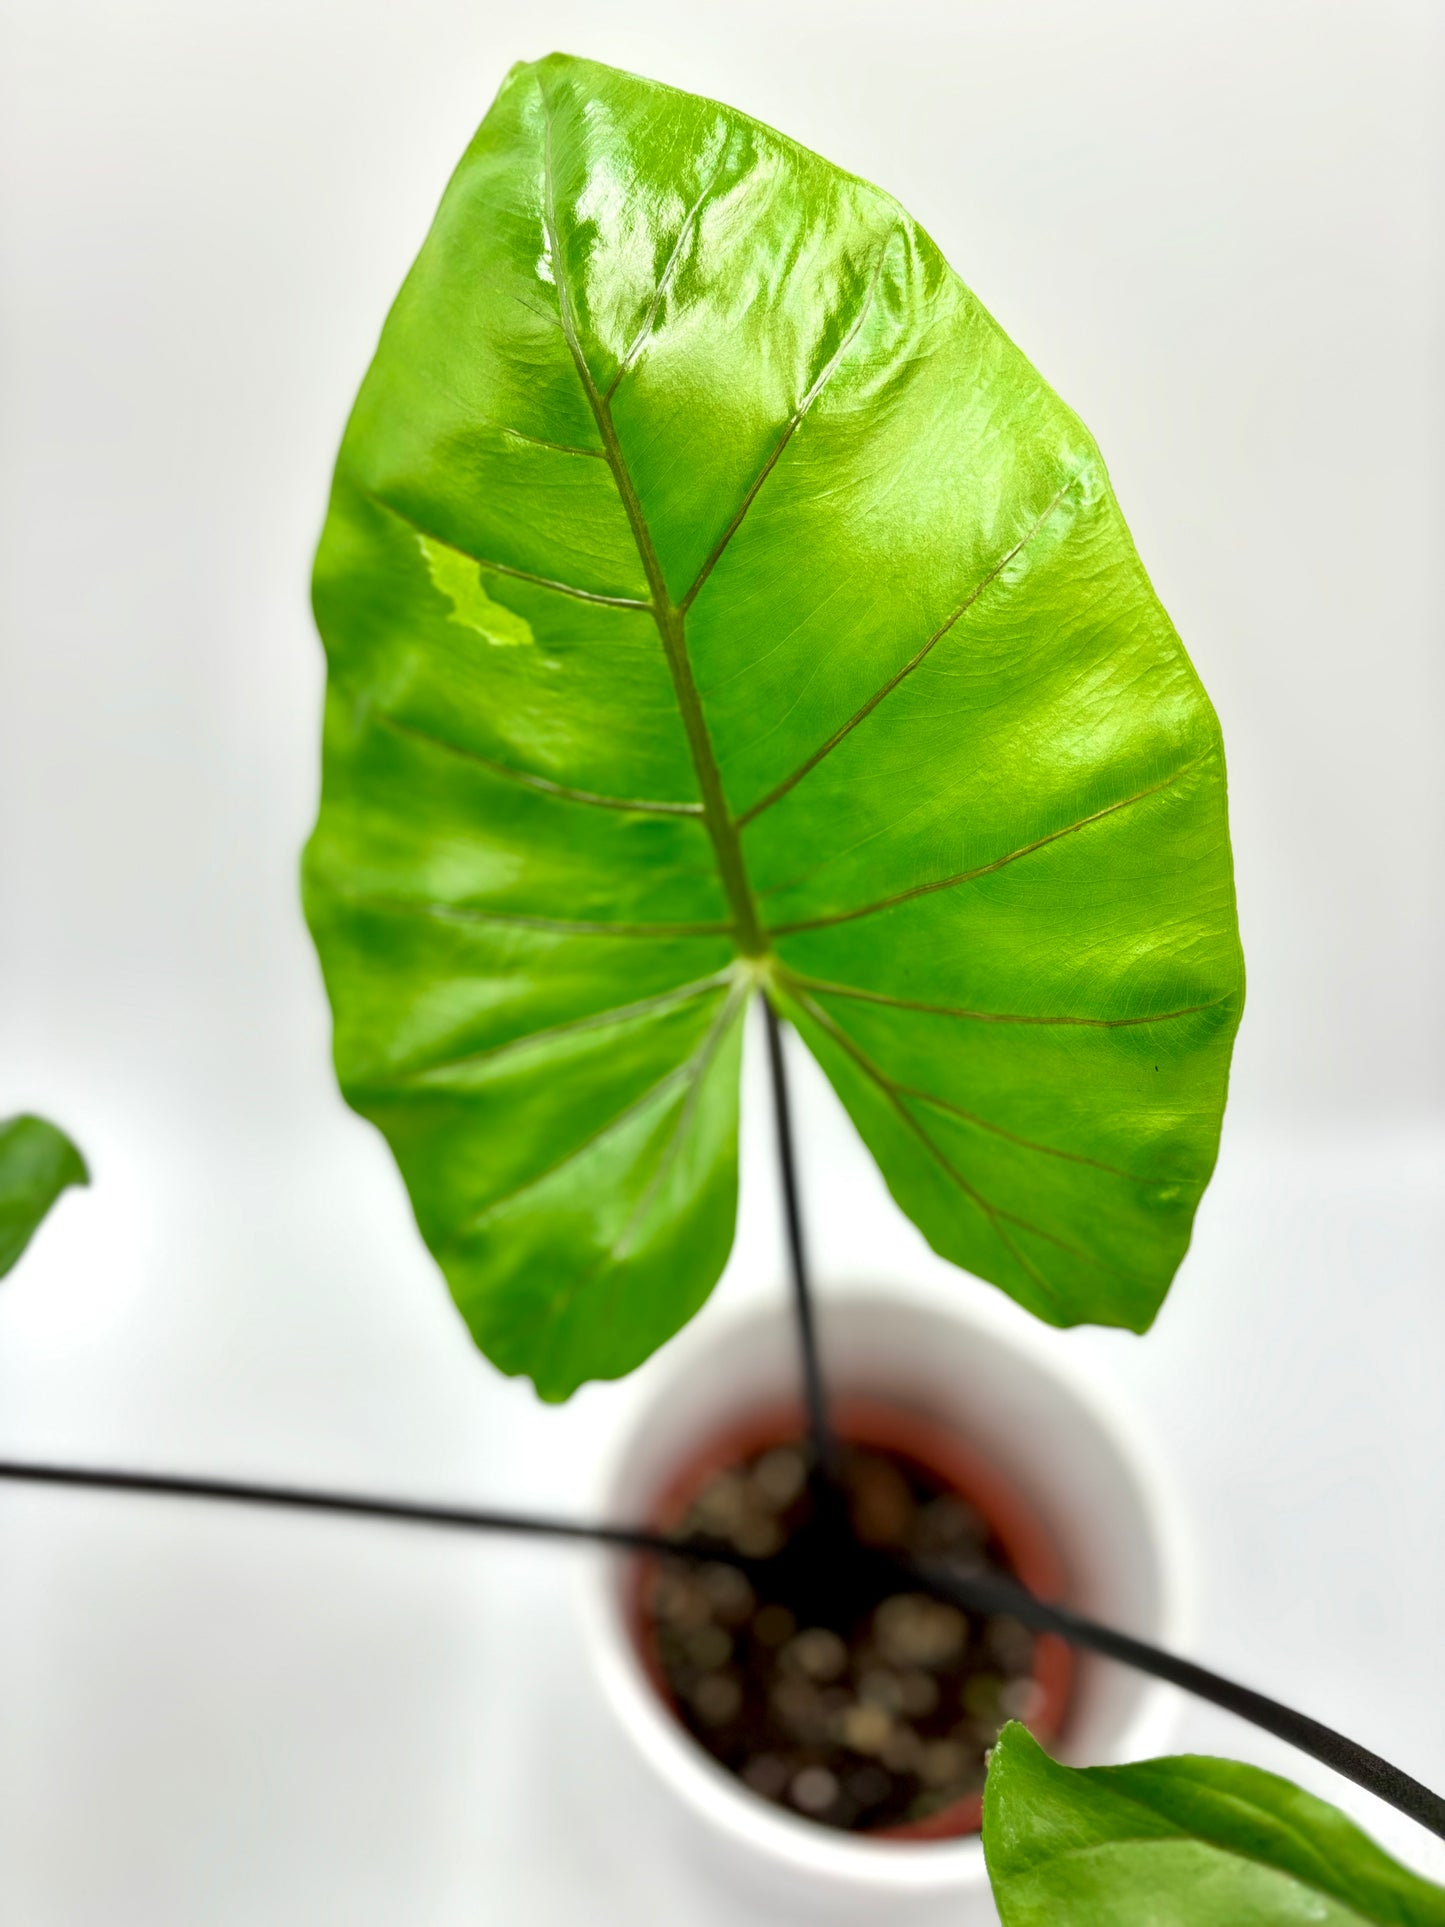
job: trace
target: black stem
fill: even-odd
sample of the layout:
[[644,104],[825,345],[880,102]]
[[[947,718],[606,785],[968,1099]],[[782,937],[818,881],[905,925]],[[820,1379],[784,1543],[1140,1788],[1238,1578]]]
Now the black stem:
[[1281,1738],[1375,1795],[1445,1839],[1445,1799],[1387,1761],[1329,1727],[1273,1699],[1200,1666],[1057,1605],[1043,1601],[1012,1580],[996,1575],[954,1575],[945,1567],[932,1565],[915,1569],[931,1591],[972,1612],[1011,1614],[1033,1630],[1057,1634],[1072,1643],[1179,1687]]
[[785,1214],[795,1314],[798,1333],[809,1434],[817,1466],[831,1479],[837,1472],[837,1448],[829,1421],[817,1336],[817,1332],[804,1238],[781,1024],[771,1003],[766,997],[762,1000],[766,1023],[775,1123],[775,1136]]
[[[1288,1741],[1371,1792],[1444,1839],[1445,1801],[1401,1770],[1329,1728],[1269,1698],[1146,1643],[1040,1599],[1015,1582],[998,1575],[957,1573],[945,1566],[896,1561],[910,1581],[972,1613],[1008,1613],[1035,1630],[1047,1632],[1180,1687]],[[729,1564],[761,1578],[769,1561],[742,1555],[729,1545],[677,1540],[644,1529],[454,1506],[440,1506],[288,1486],[0,1460],[0,1480],[259,1505],[452,1528],[513,1532],[564,1541],[598,1542],[617,1548]]]
[[242,1481],[83,1468],[0,1460],[0,1480],[216,1501],[365,1517],[430,1526],[525,1534],[567,1541],[591,1541],[626,1550],[661,1553],[751,1567],[757,1563],[743,1558],[732,1547],[695,1539],[687,1544],[645,1529],[493,1510],[417,1503],[375,1496]]

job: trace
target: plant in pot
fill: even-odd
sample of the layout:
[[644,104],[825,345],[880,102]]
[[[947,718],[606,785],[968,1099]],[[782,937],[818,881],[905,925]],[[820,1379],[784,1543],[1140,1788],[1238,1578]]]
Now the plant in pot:
[[926,1902],[962,1922],[992,1888],[1006,1923],[1445,1922],[1445,1893],[1391,1863],[1335,1811],[1249,1766],[1199,1759],[1073,1768],[1042,1751],[1127,1753],[1147,1729],[1078,1654],[1187,1686],[1291,1738],[1444,1832],[1445,1803],[1363,1749],[1150,1643],[1173,1630],[1145,1542],[1158,1514],[1128,1450],[1079,1385],[979,1324],[884,1290],[813,1305],[789,1118],[784,1024],[821,1064],[900,1206],[937,1252],[1053,1325],[1150,1326],[1182,1256],[1215,1158],[1242,989],[1218,722],[1141,566],[1093,442],[894,201],[736,111],[601,66],[558,56],[513,71],[461,163],[385,328],[344,438],[316,568],[315,606],[329,661],[322,809],[305,858],[305,904],[332,1000],[341,1087],[393,1147],[422,1231],[482,1352],[552,1401],[640,1366],[700,1312],[729,1255],[736,1204],[739,1064],[747,1010],[762,1006],[789,1236],[796,1352],[781,1315],[698,1325],[661,1359],[660,1391],[604,1479],[610,1514],[599,1526],[136,1476],[111,1483],[566,1534],[632,1550],[591,1594],[599,1661],[632,1737],[731,1855],[784,1882],[800,1910],[902,1920]]
[[[716,1556],[635,1576],[631,1603],[648,1670],[697,1741],[766,1804],[890,1842],[975,1825],[985,1750],[1011,1711],[1052,1733],[1067,1715],[1067,1658],[1015,1617],[964,1612],[993,1584],[1047,1594],[1060,1584],[1046,1532],[955,1437],[893,1403],[829,1402],[812,1325],[778,1026],[791,1024],[830,1078],[899,1204],[938,1252],[1051,1323],[1149,1327],[1183,1253],[1215,1156],[1242,989],[1218,722],[1137,557],[1093,442],[893,200],[733,110],[590,63],[557,56],[513,71],[459,167],[389,319],[346,432],[316,567],[315,606],[329,661],[323,804],[304,867],[306,903],[336,1016],[335,1061],[348,1100],[386,1133],[429,1245],[481,1350],[551,1400],[635,1368],[700,1310],[733,1238],[742,1022],[755,998],[765,1009],[804,1360],[802,1401],[766,1409],[744,1392],[652,1490],[650,1524]],[[1247,1768],[1185,1762],[1081,1778],[1010,1726],[989,1777],[986,1840],[1006,1919],[1283,1919],[1305,1888],[1359,1909],[1369,1876],[1435,1920],[1439,1897],[1375,1861],[1341,1820]]]

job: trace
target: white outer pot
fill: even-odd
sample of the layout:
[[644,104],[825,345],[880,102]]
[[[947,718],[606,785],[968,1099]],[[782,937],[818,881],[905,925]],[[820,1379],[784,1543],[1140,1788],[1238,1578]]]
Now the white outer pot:
[[[1186,1643],[1187,1564],[1177,1508],[1132,1428],[1061,1360],[1061,1345],[1000,1332],[991,1321],[943,1306],[931,1291],[894,1286],[827,1292],[819,1311],[829,1387],[883,1397],[941,1418],[988,1456],[1032,1504],[1066,1563],[1068,1603],[1139,1636],[1176,1649]],[[633,1748],[690,1821],[691,1845],[713,1875],[784,1919],[910,1927],[932,1921],[963,1927],[995,1920],[980,1841],[876,1842],[822,1828],[752,1795],[698,1746],[659,1698],[637,1654],[627,1616],[627,1562],[605,1555],[588,1563],[583,1595],[585,1637],[604,1695]],[[649,1391],[600,1470],[600,1514],[611,1519],[645,1519],[678,1463],[741,1411],[797,1394],[797,1357],[786,1293],[780,1288],[774,1303],[704,1316],[649,1367]],[[1053,1750],[1075,1763],[1109,1763],[1164,1751],[1177,1700],[1172,1689],[1119,1667],[1079,1654],[1066,1727]]]

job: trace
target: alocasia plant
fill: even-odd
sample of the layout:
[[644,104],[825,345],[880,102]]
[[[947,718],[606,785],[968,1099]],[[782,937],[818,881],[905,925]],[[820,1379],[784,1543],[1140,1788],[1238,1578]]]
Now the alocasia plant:
[[12,1268],[58,1197],[68,1186],[88,1184],[88,1173],[81,1155],[65,1134],[48,1121],[33,1115],[19,1115],[0,1121],[0,1278]]
[[1399,1867],[1334,1807],[1257,1768],[1215,1758],[1160,1759],[1123,1767],[1072,1769],[1051,1760],[1021,1725],[1009,1725],[994,1748],[985,1795],[984,1843],[993,1890],[1004,1927],[1299,1927],[1445,1927],[1445,1890]]
[[1214,1159],[1242,990],[1218,723],[1136,554],[1094,442],[894,201],[738,112],[597,65],[556,56],[513,71],[456,173],[386,327],[346,433],[316,568],[314,601],[329,660],[323,803],[305,863],[306,902],[336,1015],[335,1057],[346,1096],[392,1143],[424,1233],[480,1346],[551,1399],[637,1364],[701,1305],[729,1253],[735,1209],[738,1063],[744,1011],[757,991],[793,1022],[827,1071],[900,1203],[937,1249],[1052,1322],[1148,1326],[1177,1266]]
[[[738,1056],[745,1008],[759,992],[803,1034],[906,1210],[938,1249],[1051,1322],[1148,1326],[1178,1264],[1214,1161],[1242,990],[1218,723],[1137,556],[1093,442],[894,201],[737,112],[591,63],[556,57],[514,70],[462,162],[387,324],[343,441],[314,581],[329,666],[322,809],[305,860],[305,899],[335,1012],[335,1062],[348,1100],[387,1134],[425,1235],[480,1346],[550,1399],[635,1366],[700,1306],[728,1255],[735,1211]],[[996,1749],[987,1787],[986,1853],[1008,1927],[1378,1921],[1441,1927],[1438,1891],[1395,1868],[1334,1811],[1254,1769],[1198,1760],[1074,1773],[1011,1728]],[[1239,1703],[1438,1828],[1437,1796],[1338,1734],[1197,1670],[1196,1690]],[[799,1243],[793,1249],[817,1464],[828,1446]],[[1176,1663],[1131,1641],[1135,1661],[1174,1676]]]
[[[514,70],[460,166],[384,332],[345,436],[316,568],[315,604],[329,659],[323,802],[305,862],[305,898],[336,1014],[335,1060],[348,1099],[388,1135],[425,1234],[481,1347],[551,1399],[636,1365],[700,1306],[728,1255],[735,1207],[738,1056],[745,1008],[759,992],[798,1029],[834,1083],[899,1202],[938,1249],[1051,1322],[1148,1326],[1179,1262],[1214,1159],[1242,990],[1218,723],[1139,562],[1094,444],[894,201],[737,112],[594,64],[557,57]],[[1246,1927],[1302,1921],[1445,1927],[1445,1893],[1398,1868],[1335,1811],[1257,1769],[1203,1759],[1073,1771],[1010,1726],[994,1751],[985,1798],[985,1851],[1005,1927]],[[3,1477],[372,1514],[723,1556],[645,1530],[185,1478],[6,1462]],[[24,1117],[0,1126],[0,1275],[84,1162],[55,1127]],[[1191,1666],[1195,1689],[1290,1733],[1445,1835],[1445,1802],[1344,1737]],[[799,1237],[793,1248],[821,1495],[831,1474]],[[1177,1679],[1180,1662],[1072,1615],[1071,1638]],[[844,1510],[820,1506],[814,1545],[854,1553]]]

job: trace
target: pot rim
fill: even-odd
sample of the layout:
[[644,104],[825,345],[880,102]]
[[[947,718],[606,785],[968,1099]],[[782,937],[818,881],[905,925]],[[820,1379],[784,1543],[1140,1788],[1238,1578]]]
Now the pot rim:
[[[583,1561],[581,1602],[585,1644],[607,1700],[633,1744],[659,1779],[714,1833],[760,1860],[842,1891],[902,1896],[941,1896],[987,1885],[981,1836],[919,1842],[831,1830],[758,1798],[699,1746],[658,1696],[630,1632],[614,1555],[603,1553]],[[1187,1643],[1193,1566],[1171,1482],[1146,1444],[1133,1414],[1111,1389],[1107,1397],[1078,1365],[1057,1355],[1041,1332],[1006,1327],[994,1308],[973,1304],[964,1308],[907,1278],[883,1285],[861,1278],[827,1284],[826,1305],[877,1306],[980,1330],[1032,1372],[1064,1389],[1128,1469],[1158,1557],[1158,1610],[1149,1637],[1175,1650]],[[691,1364],[699,1336],[684,1351],[670,1348],[658,1360],[657,1377],[597,1458],[597,1489],[610,1504],[620,1473],[660,1401],[665,1384]],[[1146,1757],[1164,1747],[1179,1699],[1176,1688],[1144,1678],[1135,1710],[1114,1751],[1119,1757]],[[774,1297],[757,1295],[707,1313],[708,1336],[715,1340],[760,1322],[775,1322],[786,1302],[781,1282]]]

